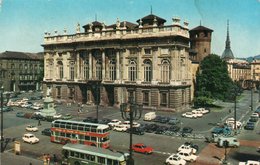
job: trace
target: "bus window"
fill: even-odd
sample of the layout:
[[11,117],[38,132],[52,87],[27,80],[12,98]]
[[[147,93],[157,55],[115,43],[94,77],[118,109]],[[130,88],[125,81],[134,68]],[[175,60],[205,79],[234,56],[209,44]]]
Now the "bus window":
[[95,156],[94,155],[90,155],[90,161],[95,161]]
[[86,154],[80,153],[80,158],[82,159],[86,158],[83,156]]
[[107,165],[112,165],[112,161],[113,162],[111,159],[107,159]]
[[75,152],[74,157],[80,158],[79,157],[79,153],[77,152]]
[[74,157],[74,151],[71,151],[70,154],[70,156]]
[[66,132],[66,137],[70,138],[71,136],[71,134],[67,133]]
[[73,124],[72,127],[73,130],[77,130],[77,128],[78,130],[77,125]]
[[97,130],[97,128],[95,127],[91,127],[91,132],[96,132]]
[[98,163],[106,164],[105,163],[105,158],[101,157],[98,157]]
[[65,123],[61,123],[60,126],[60,128],[65,128]]
[[90,140],[90,136],[85,136],[85,140]]
[[65,133],[61,132],[60,135],[63,137],[65,137]]
[[63,150],[62,152],[65,158],[68,158],[69,156],[69,151],[67,150]]
[[102,130],[98,129],[97,128],[97,133],[103,133]]
[[85,126],[80,124],[78,127],[78,131],[79,130],[83,131],[84,129],[83,130],[84,127]]
[[66,125],[66,129],[71,129],[71,123],[67,123]]
[[91,141],[95,141],[96,143],[96,137],[91,137]]
[[90,131],[90,126],[85,125],[85,131]]
[[90,155],[86,154],[85,156],[87,160],[90,160]]

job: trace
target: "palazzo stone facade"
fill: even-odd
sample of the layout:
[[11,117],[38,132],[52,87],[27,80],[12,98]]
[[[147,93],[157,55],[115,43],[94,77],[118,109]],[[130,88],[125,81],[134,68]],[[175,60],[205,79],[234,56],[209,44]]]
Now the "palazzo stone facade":
[[79,102],[85,104],[100,104],[106,106],[118,106],[122,103],[128,102],[129,97],[133,97],[135,102],[149,108],[159,109],[180,110],[187,108],[191,103],[191,99],[193,94],[191,90],[192,86],[191,63],[189,59],[189,31],[187,22],[181,24],[179,18],[173,18],[173,22],[169,25],[165,25],[166,20],[155,15],[151,14],[137,20],[137,24],[125,21],[121,22],[117,19],[116,23],[108,26],[103,23],[96,21],[83,26],[84,32],[78,23],[75,34],[67,34],[65,29],[63,35],[59,34],[56,30],[54,34],[45,33],[44,42],[44,73],[43,90],[46,95],[50,95],[56,100],[62,100],[68,102]]

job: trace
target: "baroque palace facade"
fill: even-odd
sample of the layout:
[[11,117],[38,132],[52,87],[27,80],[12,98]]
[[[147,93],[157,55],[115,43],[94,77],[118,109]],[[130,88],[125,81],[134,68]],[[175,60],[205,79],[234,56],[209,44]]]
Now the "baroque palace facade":
[[151,14],[139,19],[136,24],[125,21],[121,22],[117,19],[116,23],[108,26],[103,23],[96,21],[83,26],[84,32],[81,32],[81,28],[78,23],[75,34],[68,35],[66,31],[61,35],[56,32],[52,35],[49,33],[45,33],[44,42],[44,68],[45,72],[43,84],[43,90],[46,95],[51,95],[54,99],[69,102],[79,102],[85,104],[93,104],[97,103],[106,106],[116,106],[129,101],[129,97],[133,97],[136,104],[142,104],[147,107],[172,109],[179,110],[185,108],[191,104],[193,94],[192,87],[191,62],[189,59],[189,31],[187,21],[181,25],[179,18],[173,18],[171,25],[165,25],[166,20],[150,13]]

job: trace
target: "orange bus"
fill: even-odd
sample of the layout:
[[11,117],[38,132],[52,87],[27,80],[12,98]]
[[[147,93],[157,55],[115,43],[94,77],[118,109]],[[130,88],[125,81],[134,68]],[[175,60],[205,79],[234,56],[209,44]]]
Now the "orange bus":
[[63,120],[56,120],[52,122],[51,127],[51,136],[50,141],[52,142],[64,144],[68,143],[89,145],[104,148],[109,148],[110,140],[110,136],[109,127],[108,125],[92,123],[80,122],[81,121]]

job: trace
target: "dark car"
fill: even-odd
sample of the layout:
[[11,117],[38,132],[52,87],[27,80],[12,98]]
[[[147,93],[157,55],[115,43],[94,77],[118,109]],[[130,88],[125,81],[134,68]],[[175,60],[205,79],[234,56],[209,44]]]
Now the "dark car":
[[169,129],[167,128],[169,127],[164,126],[160,126],[156,129],[155,134],[162,134]]
[[3,107],[3,112],[6,112],[13,111],[13,108],[6,106]]
[[168,130],[172,132],[178,132],[180,129],[180,127],[178,126],[173,125],[175,126],[170,126]]
[[171,117],[168,122],[168,124],[173,125],[175,125],[181,122],[180,121],[179,119],[175,117]]
[[47,119],[43,116],[39,114],[33,114],[31,118],[34,119],[38,120],[42,120],[43,121]]
[[169,121],[169,117],[163,116],[159,119],[159,123],[163,123],[164,124],[168,122]]
[[51,129],[50,128],[45,128],[42,132],[41,131],[42,135],[51,136]]
[[17,112],[16,115],[18,117],[24,117],[25,113],[23,112]]
[[97,122],[100,124],[107,124],[112,121],[110,120],[112,119],[105,118],[102,119]]
[[160,125],[154,124],[150,124],[146,126],[145,131],[145,132],[152,133],[156,131],[159,126]]
[[51,122],[55,120],[56,119],[52,116],[46,116],[45,119],[46,121]]
[[181,132],[181,133],[185,134],[190,133],[192,133],[193,129],[190,127],[183,127],[183,128]]
[[97,118],[92,117],[88,117],[84,119],[83,122],[95,123],[99,123],[98,122]]
[[152,121],[156,122],[160,122],[162,117],[163,116],[156,116]]
[[[140,135],[144,135],[144,130],[139,128],[140,127],[133,127],[132,129],[132,133],[135,134]],[[125,131],[128,133],[130,133],[130,128]]]
[[254,130],[255,126],[255,122],[252,122],[248,121],[244,127],[244,129],[249,130]]

